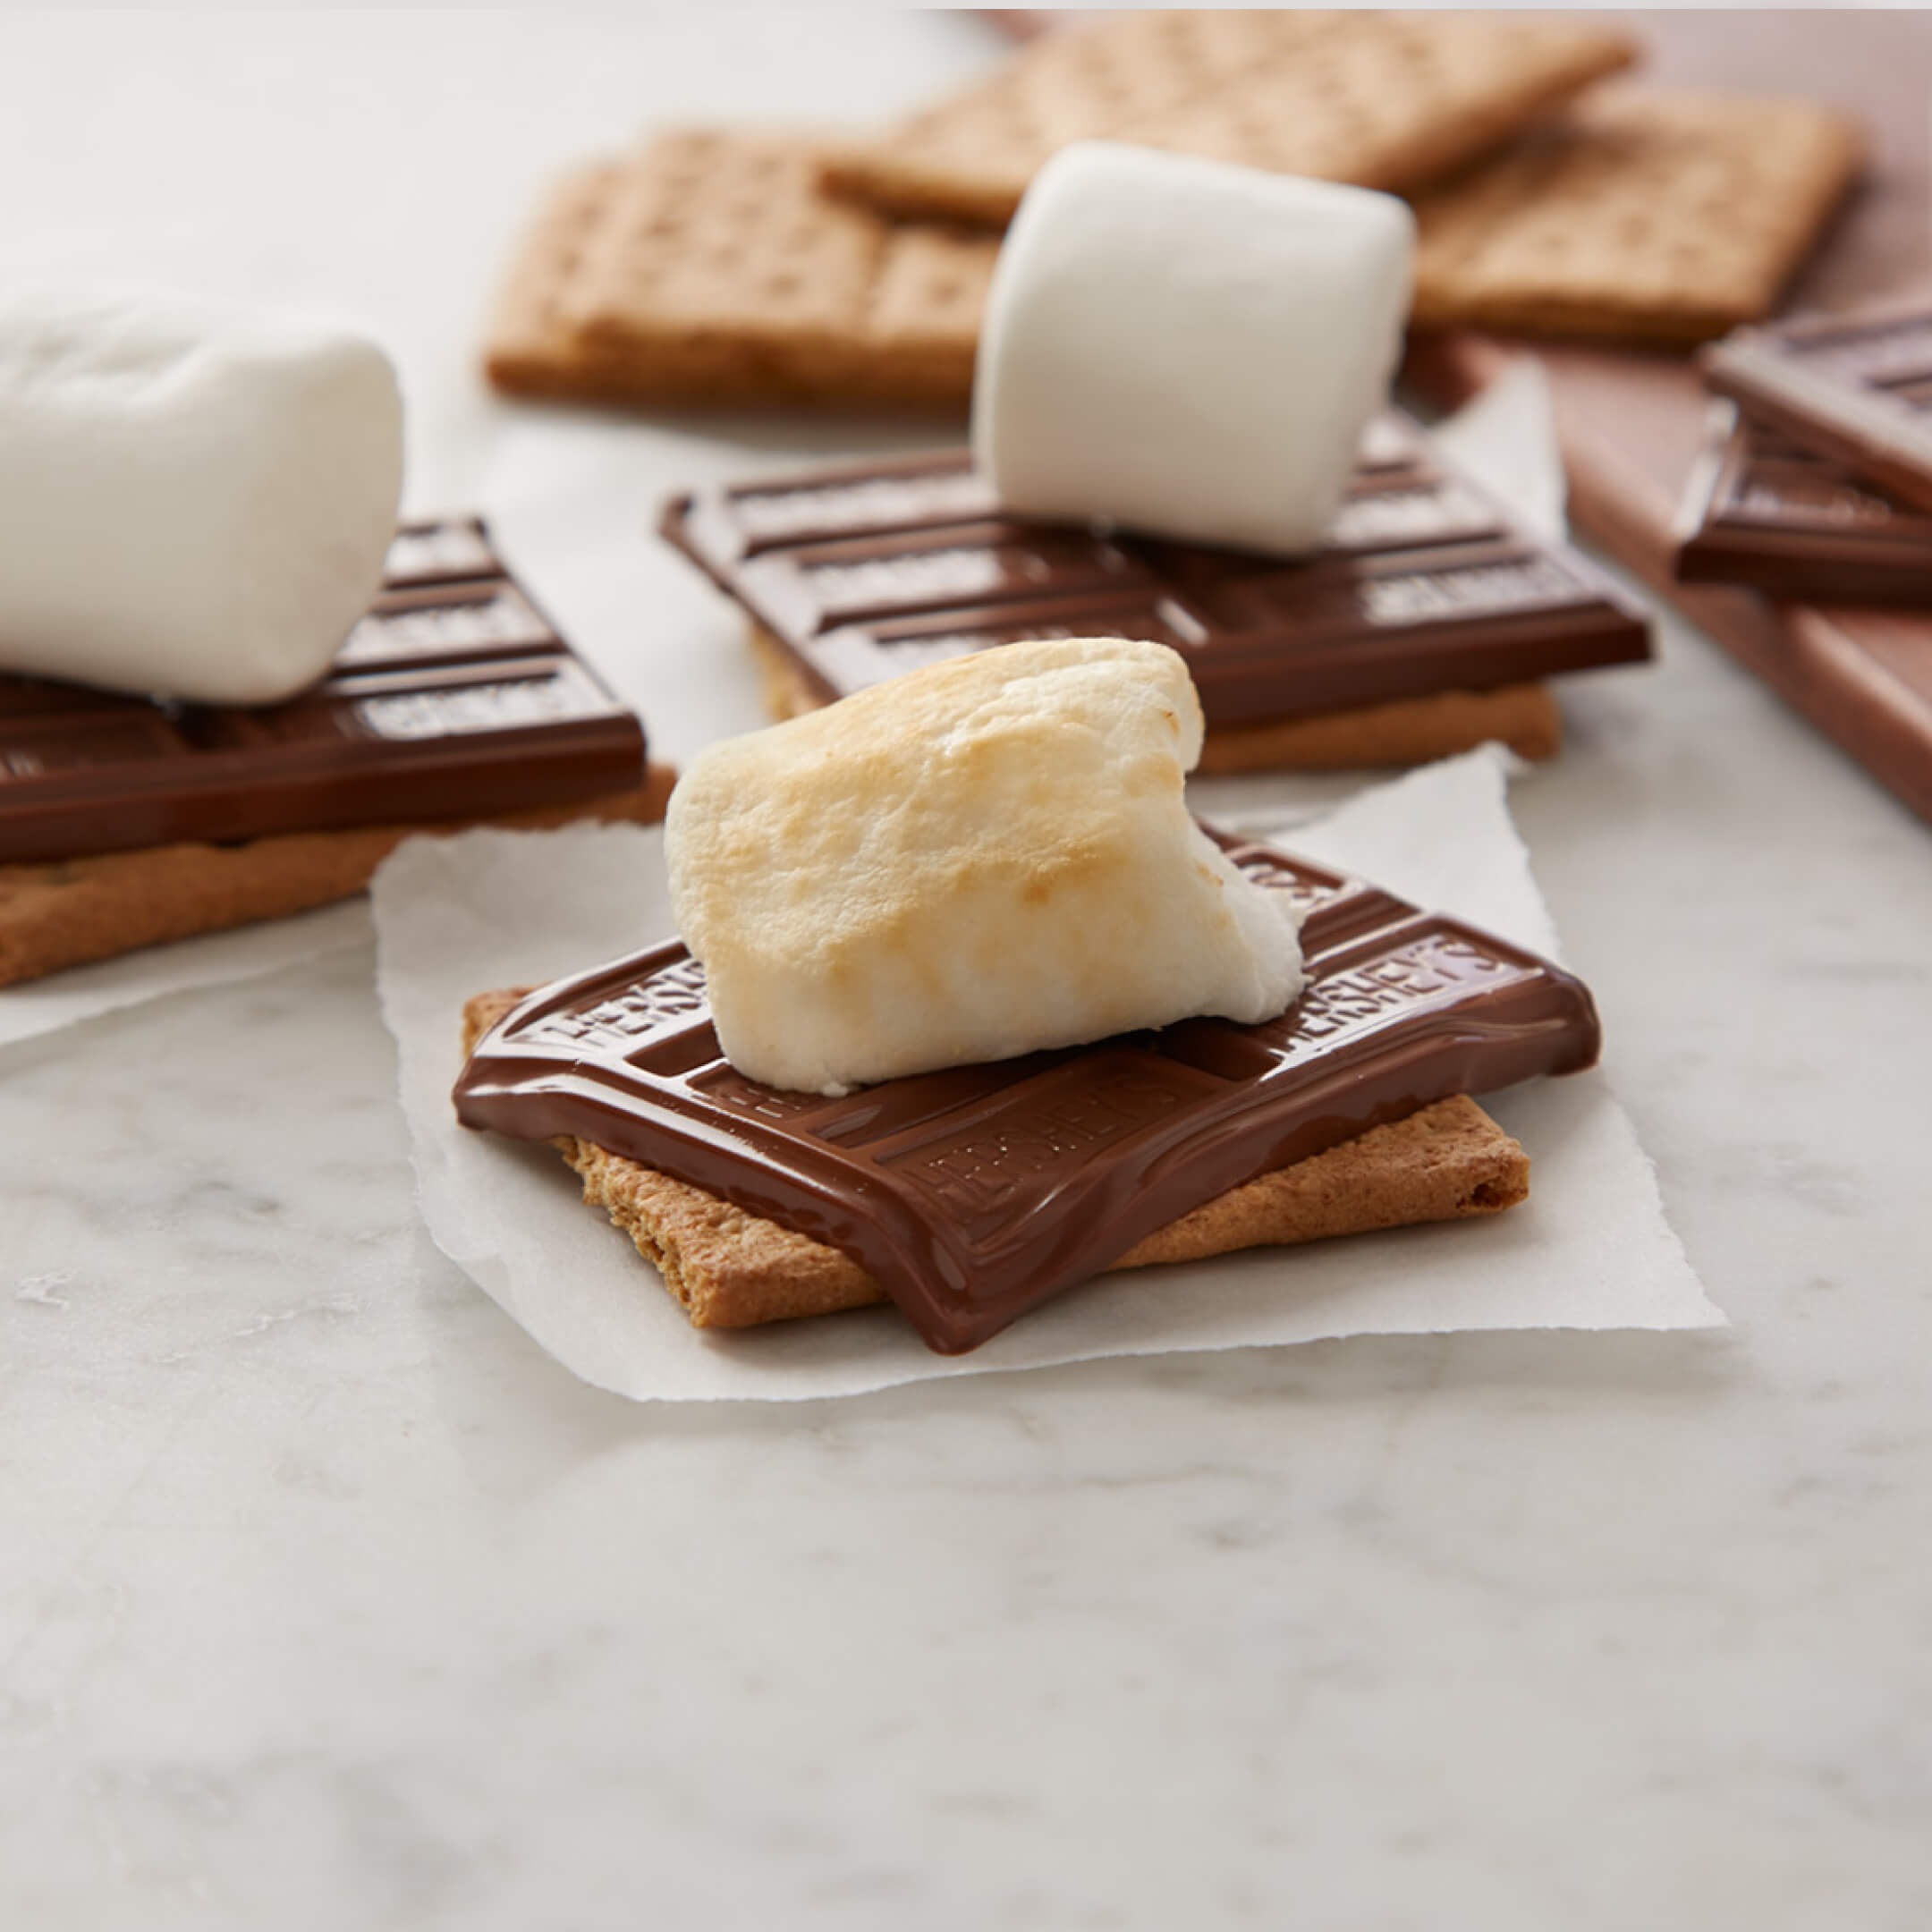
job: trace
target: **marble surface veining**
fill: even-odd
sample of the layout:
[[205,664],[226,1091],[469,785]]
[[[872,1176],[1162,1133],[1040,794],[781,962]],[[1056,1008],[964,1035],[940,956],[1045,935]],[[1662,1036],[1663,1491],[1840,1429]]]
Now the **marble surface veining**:
[[[579,1385],[538,1352],[420,1234],[365,952],[127,1012],[0,1054],[0,1925],[27,1928],[1028,1928],[1303,1926],[1355,1932],[1920,1928],[1932,1921],[1932,850],[1926,829],[1698,637],[1669,625],[1657,670],[1572,682],[1571,750],[1513,801],[1572,959],[1599,996],[1614,1070],[1694,1263],[1736,1326],[1723,1335],[1487,1335],[1098,1364],[790,1407],[639,1408]],[[690,21],[433,15],[0,21],[0,152],[65,157],[39,204],[8,216],[15,258],[347,290],[393,327],[416,405],[417,497],[521,513],[533,562],[580,536],[513,480],[533,443],[615,539],[679,464],[743,462],[716,430],[542,424],[489,406],[466,380],[479,278],[543,166],[680,107],[776,116],[809,74],[830,114],[879,114],[974,58],[966,22],[884,15],[826,34],[754,22],[735,63]],[[724,617],[638,544],[575,616],[653,691],[674,750],[757,717],[740,660],[668,674]],[[176,199],[123,161],[174,131]]]

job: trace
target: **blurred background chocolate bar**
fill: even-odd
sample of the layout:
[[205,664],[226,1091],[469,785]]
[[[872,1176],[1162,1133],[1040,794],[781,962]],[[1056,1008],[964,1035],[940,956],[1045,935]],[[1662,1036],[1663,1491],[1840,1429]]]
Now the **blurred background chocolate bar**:
[[258,708],[169,706],[40,679],[0,678],[0,861],[42,860],[169,844],[402,822],[436,822],[590,799],[641,784],[646,765],[643,727],[562,640],[497,559],[479,521],[406,525],[395,542],[383,594],[345,643],[329,675],[291,701]]
[[1932,509],[1932,292],[1926,297],[1865,310],[1803,318],[1778,327],[1746,329],[1704,352],[1699,364],[1710,388],[1740,402],[1750,417],[1920,509]]
[[1897,499],[1847,467],[1806,450],[1747,419],[1733,402],[1716,402],[1710,410],[1707,445],[1687,488],[1674,568],[1679,581],[1745,584],[1781,597],[1852,603],[1898,603],[1932,607],[1932,516]]

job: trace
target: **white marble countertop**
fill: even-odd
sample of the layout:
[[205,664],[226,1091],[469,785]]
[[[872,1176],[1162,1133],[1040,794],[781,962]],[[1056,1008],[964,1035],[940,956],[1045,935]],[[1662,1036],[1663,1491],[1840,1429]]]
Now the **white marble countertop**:
[[[1514,801],[1572,959],[1600,996],[1614,1073],[1729,1332],[1370,1341],[981,1377],[833,1404],[638,1407],[580,1386],[537,1351],[420,1233],[367,952],[138,1008],[0,1054],[0,1924],[10,1928],[1222,1927],[1395,1928],[1919,1928],[1932,1921],[1932,845],[1926,828],[1699,637],[1666,623],[1658,667],[1573,682],[1571,750]],[[972,23],[928,15],[528,17],[430,13],[0,16],[0,268],[165,280],[346,307],[395,346],[413,411],[412,503],[488,509],[525,570],[576,565],[566,623],[617,667],[672,756],[758,716],[728,614],[641,533],[660,489],[765,451],[858,441],[851,425],[617,426],[500,408],[470,373],[481,298],[544,171],[657,118],[792,118],[801,79],[835,119],[890,113],[992,51]]]

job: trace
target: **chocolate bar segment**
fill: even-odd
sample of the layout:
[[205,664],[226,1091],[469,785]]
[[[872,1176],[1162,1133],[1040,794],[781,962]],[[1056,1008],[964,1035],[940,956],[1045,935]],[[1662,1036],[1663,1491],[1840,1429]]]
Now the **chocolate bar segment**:
[[962,451],[690,493],[666,505],[661,530],[778,640],[826,701],[943,657],[1025,639],[1114,634],[1169,644],[1186,658],[1210,726],[1260,723],[1452,690],[1486,689],[1648,656],[1647,622],[1580,556],[1522,533],[1478,486],[1446,468],[1415,426],[1392,417],[1377,425],[1324,552],[1305,563],[1005,517]]
[[47,860],[189,841],[231,841],[289,832],[453,818],[583,800],[640,784],[646,762],[642,728],[557,634],[499,561],[478,520],[405,524],[391,550],[385,589],[318,684],[280,705],[250,708],[165,705],[43,680],[0,676],[0,861]]
[[1750,415],[1818,454],[1835,461],[1911,505],[1932,511],[1932,296],[1913,302],[1739,333],[1705,352],[1701,360],[1709,386],[1742,404]]
[[570,1134],[653,1167],[844,1252],[872,1274],[936,1352],[968,1352],[1047,1297],[1098,1272],[1149,1233],[1216,1195],[1453,1094],[1474,1094],[1593,1063],[1600,1039],[1592,1001],[1579,981],[1533,954],[1394,895],[1258,844],[1223,840],[1238,864],[1301,906],[1309,987],[1284,1016],[1253,1028],[1206,1019],[1074,1048],[888,1081],[835,1099],[747,1081],[723,1058],[711,1024],[700,966],[675,942],[557,983],[530,996],[479,1043],[454,1090],[463,1123],[528,1140]]
[[1678,581],[1743,583],[1779,597],[1854,603],[1902,603],[1932,606],[1932,516],[1863,481],[1855,473],[1748,420],[1733,402],[1716,402],[1709,412],[1705,446],[1686,490],[1673,568]]

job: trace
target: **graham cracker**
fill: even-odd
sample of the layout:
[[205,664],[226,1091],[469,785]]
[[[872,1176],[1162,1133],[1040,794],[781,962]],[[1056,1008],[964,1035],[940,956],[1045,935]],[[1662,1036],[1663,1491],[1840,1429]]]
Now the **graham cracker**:
[[980,315],[997,245],[993,239],[932,225],[898,226],[818,192],[813,145],[803,138],[695,130],[665,134],[631,157],[586,166],[555,185],[518,250],[488,335],[485,370],[500,391],[547,398],[645,405],[735,404],[919,405],[956,411],[969,401]]
[[1692,343],[1765,315],[1858,170],[1862,148],[1857,128],[1843,115],[1814,101],[1648,90],[1619,84],[1599,89],[1504,154],[1419,199],[1415,322]]
[[[1546,685],[1532,682],[1481,691],[1453,691],[1303,717],[1208,729],[1198,770],[1207,775],[1270,770],[1327,770],[1423,764],[1495,740],[1529,758],[1555,757],[1562,744],[1562,712]],[[826,703],[769,629],[752,623],[750,637],[767,709],[780,722]]]
[[661,820],[675,775],[670,767],[651,763],[642,786],[576,803],[528,809],[466,821],[398,825],[276,835],[221,845],[191,843],[50,862],[0,864],[0,987],[154,945],[294,913],[351,896],[363,890],[377,866],[406,837],[488,825],[510,828],[547,828],[582,820],[652,823]]
[[575,171],[555,182],[519,244],[500,292],[485,353],[486,374],[494,386],[505,393],[553,400],[622,403],[660,400],[655,394],[637,392],[623,359],[606,359],[578,341],[564,305],[580,282],[585,250],[607,218],[623,170],[615,162],[596,162]]
[[1032,174],[1060,147],[1082,138],[1120,140],[1270,169],[1391,190],[1410,190],[1482,152],[1604,74],[1629,65],[1637,49],[1628,36],[1578,18],[1297,11],[1128,13],[1038,38],[990,76],[913,116],[878,140],[826,154],[821,179],[833,191],[891,214],[1002,225],[1010,218]]
[[[1521,1146],[1468,1097],[1456,1096],[1224,1193],[1159,1229],[1122,1256],[1108,1271],[1201,1258],[1250,1247],[1294,1244],[1379,1228],[1492,1216],[1528,1198],[1530,1164]],[[741,1210],[719,1198],[583,1140],[564,1135],[554,1142],[582,1181],[585,1204],[601,1208],[655,1267],[694,1327],[743,1327],[876,1304],[887,1297],[863,1268],[840,1251]],[[463,1008],[464,1052],[530,989],[520,988],[476,996]]]

